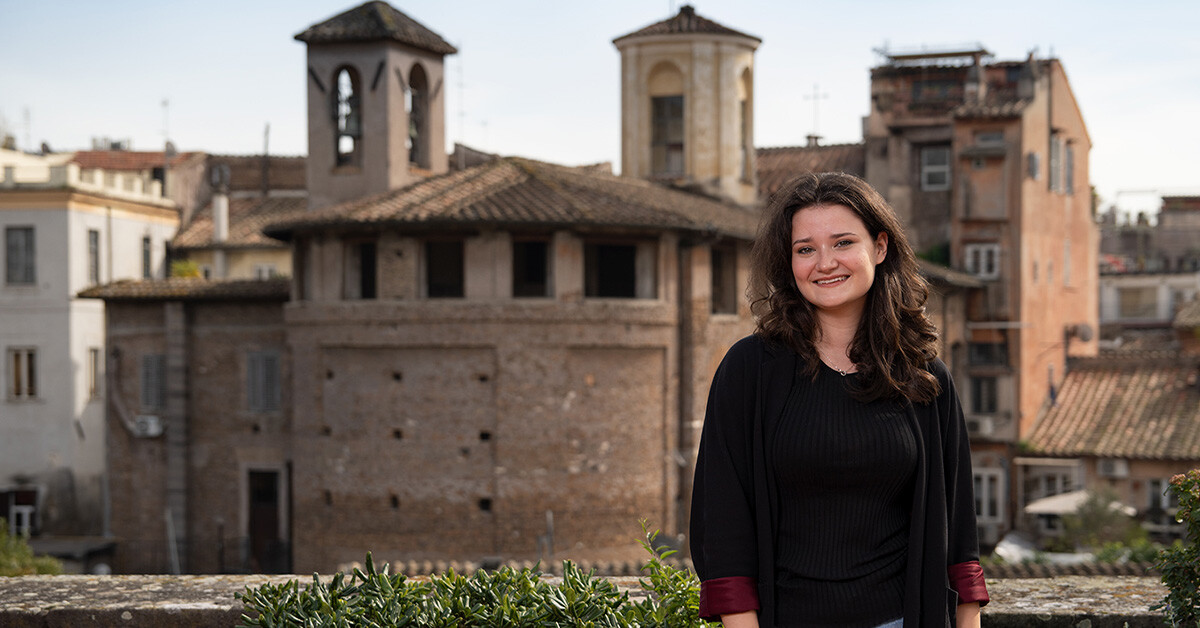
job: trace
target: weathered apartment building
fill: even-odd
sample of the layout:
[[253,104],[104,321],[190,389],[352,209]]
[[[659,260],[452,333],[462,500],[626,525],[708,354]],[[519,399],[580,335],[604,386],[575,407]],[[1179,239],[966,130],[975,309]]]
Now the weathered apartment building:
[[106,353],[103,304],[75,296],[84,288],[123,279],[163,277],[165,245],[180,224],[177,205],[163,195],[162,180],[150,170],[94,161],[86,154],[31,155],[0,148],[0,205],[4,274],[0,289],[0,373],[4,383],[0,406],[0,518],[7,520],[11,532],[71,538],[69,550],[80,554],[104,546],[106,529],[104,380]]

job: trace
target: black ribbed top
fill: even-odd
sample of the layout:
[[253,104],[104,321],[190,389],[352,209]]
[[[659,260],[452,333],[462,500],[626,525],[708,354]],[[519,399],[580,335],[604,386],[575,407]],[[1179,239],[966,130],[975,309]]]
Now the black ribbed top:
[[779,494],[776,564],[779,626],[832,627],[872,627],[903,616],[904,572],[914,476],[918,459],[918,446],[900,402],[884,400],[864,404],[848,394],[843,376],[823,365],[815,381],[811,381],[797,370],[796,379],[769,447]]

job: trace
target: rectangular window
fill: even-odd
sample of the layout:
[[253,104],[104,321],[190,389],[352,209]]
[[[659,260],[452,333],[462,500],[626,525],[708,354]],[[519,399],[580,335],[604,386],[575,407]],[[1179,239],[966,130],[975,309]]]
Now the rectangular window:
[[995,414],[998,410],[998,381],[996,377],[977,377],[971,377],[971,411],[975,414]]
[[711,311],[715,314],[737,314],[738,296],[736,277],[736,249],[731,246],[713,246],[711,250]]
[[256,264],[254,268],[255,278],[259,280],[265,280],[273,278],[277,276],[276,268],[274,264]]
[[676,96],[653,97],[651,105],[652,143],[652,174],[660,176],[678,176],[684,173],[684,97]]
[[103,366],[102,362],[103,352],[101,348],[91,347],[89,351],[87,379],[88,383],[89,398],[94,399],[99,398],[101,394],[101,379],[103,371]]
[[1004,488],[1003,473],[1002,469],[992,469],[985,468],[974,471],[974,483],[975,503],[977,519],[980,523],[995,523],[1002,522],[1004,517]]
[[33,227],[7,227],[5,235],[6,251],[6,283],[10,285],[31,285],[36,283],[35,248],[35,231]]
[[10,399],[36,399],[38,394],[37,361],[37,352],[35,348],[9,348],[7,354],[7,361],[9,372],[9,378],[8,395]]
[[1007,366],[1008,362],[1008,356],[1007,345],[1003,343],[969,343],[968,348],[968,364],[972,366]]
[[1121,319],[1155,319],[1158,315],[1158,288],[1154,285],[1144,287],[1126,287],[1117,289],[1118,303],[1118,314]]
[[515,240],[512,245],[513,268],[512,272],[513,286],[513,297],[519,298],[528,297],[544,297],[551,296],[549,288],[549,243],[544,240]]
[[377,249],[376,242],[372,240],[347,240],[345,244],[344,255],[343,297],[347,299],[377,299]]
[[1065,193],[1069,195],[1074,195],[1074,149],[1072,144],[1068,142],[1065,148],[1065,160],[1063,177],[1065,186]]
[[1063,283],[1066,287],[1071,285],[1071,242],[1069,238],[1064,240],[1063,279]]
[[451,240],[449,241],[429,241],[425,243],[425,267],[426,295],[430,298],[462,298],[465,294],[465,283],[464,244],[462,240]]
[[148,354],[141,357],[140,370],[140,404],[143,411],[152,412],[165,410],[166,400],[166,356],[162,354]]
[[920,149],[921,169],[921,189],[927,191],[942,191],[950,189],[950,148],[946,146],[931,146]]
[[87,280],[89,285],[96,285],[100,283],[100,253],[99,232],[96,230],[87,230],[88,245],[87,270]]
[[1004,133],[1001,131],[982,131],[975,134],[975,143],[980,146],[1002,146],[1004,143]]
[[1146,516],[1147,522],[1161,526],[1175,526],[1179,525],[1175,518],[1179,505],[1178,496],[1168,490],[1169,480],[1156,478],[1147,481],[1148,505]]
[[1050,138],[1049,149],[1049,187],[1052,192],[1062,192],[1062,173],[1061,138],[1056,134],[1052,134]]
[[966,244],[965,249],[965,267],[967,272],[981,279],[995,279],[999,277],[1000,271],[999,259],[1000,253],[1000,244],[989,243],[987,244]]
[[150,237],[142,237],[142,275],[143,279],[149,279],[153,278],[152,256],[152,246]]
[[280,410],[280,361],[278,353],[271,351],[254,351],[247,354],[247,403],[249,411],[258,412],[271,412]]
[[585,249],[585,296],[590,297],[623,298],[636,298],[636,266],[637,246],[632,244],[586,244]]

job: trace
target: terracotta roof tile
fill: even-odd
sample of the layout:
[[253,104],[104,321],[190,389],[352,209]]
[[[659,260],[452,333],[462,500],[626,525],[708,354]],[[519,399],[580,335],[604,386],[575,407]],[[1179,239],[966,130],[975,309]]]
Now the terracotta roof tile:
[[458,50],[437,34],[382,0],[372,0],[313,26],[296,35],[295,39],[311,44],[391,40],[440,55],[454,54]]
[[1186,305],[1177,313],[1172,326],[1177,329],[1200,328],[1200,300],[1194,300]]
[[758,220],[757,213],[703,196],[671,189],[650,182],[507,156],[470,169],[430,178],[397,190],[340,204],[267,225],[266,234],[287,239],[293,231],[308,231],[333,226],[406,225],[468,225],[486,223],[495,225],[602,226],[713,232],[744,239],[754,238]]
[[[143,171],[164,166],[165,158],[164,151],[144,151],[91,150],[75,152],[72,162],[78,164],[81,169],[91,169],[98,168],[107,170],[126,171]],[[198,153],[186,152],[178,154],[171,159],[170,165],[175,166]]]
[[[229,224],[228,237],[221,246],[235,248],[280,248],[288,245],[262,234],[262,230],[267,224],[305,213],[307,209],[307,196],[296,197],[234,198],[229,199]],[[188,224],[182,228],[172,241],[172,248],[183,249],[211,248],[214,244],[212,240],[213,228],[211,202],[192,216]]]
[[80,298],[95,298],[110,301],[152,301],[175,300],[206,301],[259,300],[287,301],[290,294],[290,278],[279,278],[260,280],[211,280],[196,278],[171,278],[156,280],[126,280],[87,289],[79,293]]
[[799,175],[810,172],[843,172],[861,177],[865,177],[865,148],[863,143],[818,146],[758,148],[756,152],[756,167],[760,199],[766,200],[788,181]]
[[1089,456],[1119,458],[1167,460],[1200,460],[1200,388],[1196,361],[1177,356],[1148,360],[1117,360],[1110,356],[1080,360],[1067,375],[1054,407],[1038,422],[1029,438],[1030,447],[1034,453],[1056,456]]
[[731,29],[713,21],[696,14],[692,5],[683,5],[678,14],[668,19],[650,25],[641,29],[614,39],[614,43],[631,38],[656,35],[685,34],[703,33],[707,34],[730,35],[748,38],[761,42],[761,38]]

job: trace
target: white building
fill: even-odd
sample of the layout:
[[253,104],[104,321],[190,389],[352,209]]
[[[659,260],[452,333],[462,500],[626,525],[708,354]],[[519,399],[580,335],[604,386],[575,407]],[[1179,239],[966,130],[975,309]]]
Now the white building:
[[77,293],[89,286],[122,280],[165,276],[165,247],[180,223],[176,204],[163,197],[161,183],[150,173],[81,168],[71,154],[36,156],[0,149],[0,221],[3,279],[0,285],[0,348],[3,352],[3,395],[0,399],[0,518],[9,519],[11,528],[49,535],[99,535],[106,532],[105,496],[104,313],[102,301],[75,298]]

